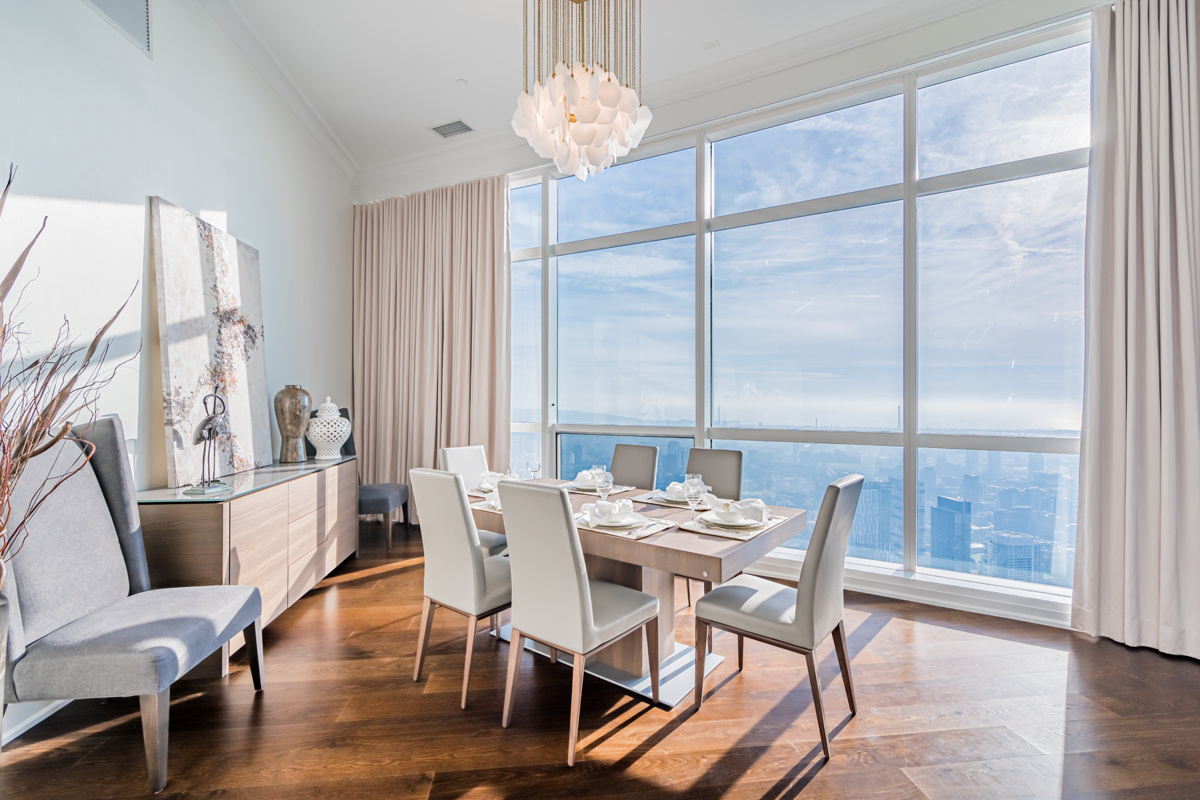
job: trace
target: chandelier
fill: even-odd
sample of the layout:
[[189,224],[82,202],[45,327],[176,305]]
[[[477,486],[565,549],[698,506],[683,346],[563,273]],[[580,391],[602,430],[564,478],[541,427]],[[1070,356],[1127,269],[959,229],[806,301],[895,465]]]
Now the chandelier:
[[[653,116],[639,101],[641,74],[641,41],[640,36],[641,0],[524,0],[524,86],[511,122],[515,132],[527,140],[540,157],[552,159],[559,172],[573,175],[582,181],[603,171],[639,144]],[[529,22],[533,3],[533,27]]]

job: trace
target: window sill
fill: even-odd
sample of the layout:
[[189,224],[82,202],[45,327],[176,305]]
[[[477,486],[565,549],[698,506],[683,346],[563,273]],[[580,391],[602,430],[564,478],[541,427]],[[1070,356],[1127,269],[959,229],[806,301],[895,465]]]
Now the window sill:
[[[847,590],[942,607],[1062,628],[1070,629],[1071,596],[1069,591],[1055,587],[1038,587],[994,579],[960,576],[943,572],[907,572],[900,568],[850,558],[846,563],[844,585]],[[796,581],[805,554],[780,549],[756,562],[747,572],[761,576]]]

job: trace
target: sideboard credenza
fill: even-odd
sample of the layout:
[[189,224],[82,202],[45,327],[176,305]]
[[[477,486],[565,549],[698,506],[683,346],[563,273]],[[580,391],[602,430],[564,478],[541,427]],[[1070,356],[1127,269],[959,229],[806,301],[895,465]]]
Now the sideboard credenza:
[[[225,493],[201,496],[185,495],[182,489],[154,489],[137,493],[152,588],[221,584],[257,586],[262,594],[264,627],[358,549],[357,505],[358,486],[355,457],[349,456],[337,460],[274,465],[222,477],[231,488]],[[188,677],[220,677],[228,673],[228,656],[242,645],[241,634],[195,668]]]

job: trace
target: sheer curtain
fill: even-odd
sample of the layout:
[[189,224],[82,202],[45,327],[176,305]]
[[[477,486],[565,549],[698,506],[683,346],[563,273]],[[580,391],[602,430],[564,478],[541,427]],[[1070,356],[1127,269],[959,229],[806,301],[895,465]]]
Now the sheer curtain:
[[1087,313],[1088,349],[1081,454],[1081,490],[1073,617],[1074,626],[1092,634],[1200,658],[1200,273],[1200,37],[1195,0],[1124,0],[1093,13],[1094,87],[1093,158],[1089,208]]
[[354,420],[363,482],[406,482],[410,467],[434,467],[439,447],[478,444],[486,446],[491,463],[504,468],[509,458],[510,392],[509,274],[505,246],[507,238],[507,195],[504,177],[495,177],[354,207]]

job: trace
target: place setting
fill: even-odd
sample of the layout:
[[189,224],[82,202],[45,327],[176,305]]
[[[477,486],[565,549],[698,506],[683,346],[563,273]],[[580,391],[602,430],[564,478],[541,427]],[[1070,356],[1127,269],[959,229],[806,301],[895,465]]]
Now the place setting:
[[575,516],[577,527],[634,540],[642,539],[673,527],[675,522],[651,519],[633,510],[633,503],[628,498],[614,501],[599,500],[595,503],[584,504],[581,510]]
[[617,494],[634,489],[634,486],[618,485],[614,484],[612,475],[606,465],[595,465],[588,470],[580,471],[574,479],[563,485],[568,491],[574,493],[600,496],[605,500],[609,494]]
[[[480,476],[479,484],[474,488],[467,491],[468,496],[484,499],[486,502],[482,504],[474,504],[474,507],[485,507],[495,511],[500,509],[498,493],[496,489],[501,481],[520,481],[520,476],[510,469],[508,472],[485,471]],[[487,504],[494,501],[494,507]]]
[[704,500],[705,493],[711,490],[699,474],[687,474],[683,482],[671,482],[663,489],[657,489],[631,499],[636,502],[640,502],[676,508],[690,508],[689,495],[695,503],[693,511],[707,511],[711,509]]
[[785,521],[787,517],[771,514],[769,509],[762,500],[755,498],[740,501],[724,500],[706,492],[701,499],[710,509],[697,515],[693,509],[691,521],[677,524],[680,529],[696,533],[746,541]]

